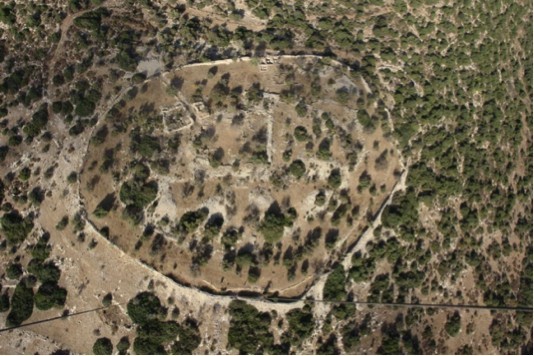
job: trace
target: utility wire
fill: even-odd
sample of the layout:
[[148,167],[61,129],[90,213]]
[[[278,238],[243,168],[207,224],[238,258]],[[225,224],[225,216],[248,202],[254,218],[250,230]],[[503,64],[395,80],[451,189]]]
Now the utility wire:
[[[284,302],[288,303],[295,302],[328,303],[326,304],[351,304],[372,307],[370,308],[378,307],[395,308],[399,307],[404,308],[422,308],[468,310],[484,310],[508,312],[533,313],[533,307],[519,306],[515,307],[509,306],[495,306],[479,305],[457,304],[442,304],[420,303],[404,303],[398,302],[394,303],[382,302],[350,301],[344,301],[317,299],[297,299],[281,297],[250,297],[232,296],[236,299],[247,300],[265,301],[273,303]],[[16,326],[0,329],[0,333],[17,329],[28,326],[46,323],[60,319],[65,319],[106,309],[114,305],[120,305],[116,303],[107,307],[101,307],[50,318],[40,320]]]
[[373,307],[388,307],[419,308],[450,309],[477,310],[506,311],[532,313],[534,308],[525,306],[518,306],[514,307],[510,306],[497,306],[479,305],[457,304],[447,304],[417,303],[387,302],[346,301],[329,300],[311,299],[296,299],[280,297],[268,297],[263,299],[276,303],[280,301],[285,302],[295,302],[299,301],[317,303],[340,304],[352,304]]
[[65,319],[76,316],[89,313],[94,312],[108,308],[109,307],[98,307],[100,308],[96,308],[78,312],[72,313],[65,315],[49,318],[36,321],[16,326],[8,327],[1,329],[0,328],[0,333],[20,328],[33,325],[46,323],[49,322],[60,319]]

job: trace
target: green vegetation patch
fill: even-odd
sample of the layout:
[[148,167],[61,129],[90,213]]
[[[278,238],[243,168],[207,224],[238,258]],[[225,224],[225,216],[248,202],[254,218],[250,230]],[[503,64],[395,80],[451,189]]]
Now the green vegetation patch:
[[313,312],[311,306],[307,304],[304,308],[300,309],[293,309],[289,311],[286,315],[289,327],[288,329],[291,339],[291,343],[294,345],[299,345],[305,340],[310,337],[314,329],[315,325],[315,321],[313,316]]
[[293,222],[293,218],[290,214],[286,215],[281,211],[277,203],[273,203],[269,209],[265,213],[264,218],[261,223],[258,230],[263,236],[267,242],[275,242],[281,239],[284,231],[284,227],[291,226]]
[[306,172],[306,166],[302,160],[296,160],[291,163],[289,167],[289,171],[294,177],[298,179],[302,177]]
[[258,354],[267,353],[274,343],[274,338],[269,329],[271,324],[271,316],[267,313],[261,313],[254,307],[241,300],[235,300],[230,303],[229,310],[231,318],[230,322],[230,326],[228,334],[228,343],[230,347],[238,349],[240,354]]
[[31,317],[33,312],[34,298],[34,294],[32,288],[27,286],[25,280],[21,280],[17,285],[11,299],[11,309],[7,317],[6,322],[6,326],[11,327],[15,326],[19,326],[23,322]]
[[26,239],[26,238],[33,228],[33,223],[30,218],[24,218],[16,211],[12,211],[0,217],[1,232],[6,236],[8,243],[14,245],[18,244]]
[[[201,338],[197,323],[191,319],[186,319],[182,325],[174,321],[163,321],[167,314],[167,310],[161,303],[158,297],[150,292],[142,292],[128,302],[127,308],[127,312],[131,319],[138,325],[137,330],[137,336],[133,343],[133,349],[136,354],[166,354],[166,348],[170,348],[173,354],[192,354],[201,342]],[[127,350],[130,344],[128,343],[121,346],[124,352]]]
[[[157,197],[158,185],[156,181],[151,181],[144,183],[133,179],[122,184],[119,194],[120,199],[126,206],[124,213],[125,217],[130,219],[135,225],[142,221],[144,214],[143,209]],[[106,209],[103,206],[102,209]]]
[[165,317],[167,311],[162,305],[158,297],[152,293],[148,292],[141,292],[128,302],[127,307],[127,312],[132,321],[138,324],[143,324],[151,320],[159,319]]
[[98,338],[93,345],[93,346],[92,350],[95,355],[111,355],[113,352],[113,347],[112,343],[110,339],[105,337],[101,337],[103,338]]
[[22,275],[23,271],[22,267],[20,263],[11,263],[7,266],[6,270],[6,274],[7,278],[14,280],[18,280]]
[[151,158],[155,154],[161,152],[162,148],[157,137],[138,133],[132,131],[130,148],[133,153],[138,153],[142,156],[147,158]]
[[193,320],[188,318],[185,322],[181,324],[179,328],[178,333],[179,340],[174,342],[171,346],[171,350],[173,354],[193,354],[194,350],[199,346],[202,340],[197,323]]
[[52,282],[44,282],[39,288],[34,298],[35,304],[36,307],[41,310],[46,310],[50,309],[54,307],[59,308],[64,306],[66,301],[67,293],[66,289],[60,287],[56,284]]
[[33,114],[30,122],[25,125],[23,129],[24,133],[26,133],[28,137],[33,138],[40,134],[41,132],[47,125],[49,116],[48,111],[48,105],[45,103]]
[[184,233],[188,234],[196,230],[207,217],[209,214],[209,208],[204,207],[194,211],[189,211],[183,214],[178,223],[176,228],[179,233]]
[[341,301],[346,299],[346,295],[345,286],[346,278],[344,269],[342,265],[337,265],[329,275],[325,283],[323,290],[323,300],[330,300]]

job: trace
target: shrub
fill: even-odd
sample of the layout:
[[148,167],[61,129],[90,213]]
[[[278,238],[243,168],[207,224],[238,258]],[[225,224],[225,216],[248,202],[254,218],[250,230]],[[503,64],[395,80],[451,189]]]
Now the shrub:
[[230,327],[228,333],[228,343],[230,347],[238,349],[240,354],[259,354],[263,353],[274,344],[274,338],[270,330],[271,318],[268,313],[261,313],[254,307],[241,300],[235,300],[230,303],[229,310],[231,318],[230,323]]
[[37,259],[32,259],[28,265],[28,271],[36,276],[39,281],[43,283],[55,283],[59,280],[61,273],[60,269],[52,262],[43,263]]
[[224,102],[225,98],[230,94],[230,91],[226,84],[222,82],[218,82],[213,88],[210,93],[210,99],[217,105],[219,105]]
[[351,279],[355,282],[363,282],[369,280],[373,274],[375,269],[375,263],[374,259],[370,257],[366,258],[362,257],[361,251],[357,251],[352,257],[352,266],[349,271],[349,275]]
[[2,313],[8,311],[10,307],[9,295],[6,292],[0,296],[0,313]]
[[259,231],[260,231],[267,242],[276,242],[282,237],[285,226],[289,226],[293,223],[290,218],[285,216],[281,211],[277,203],[273,203],[270,208],[265,212],[264,218],[259,227]]
[[337,346],[337,336],[333,333],[331,333],[327,340],[321,345],[317,348],[316,353],[322,355],[337,355],[341,353]]
[[334,269],[329,275],[325,283],[323,290],[323,300],[330,300],[341,301],[346,298],[345,283],[345,273],[344,269],[342,265],[337,265]]
[[459,332],[461,328],[461,317],[458,311],[457,311],[450,317],[449,317],[445,325],[445,329],[447,333],[451,336],[456,336]]
[[31,172],[30,168],[26,167],[23,167],[19,173],[19,179],[23,181],[28,181],[31,176]]
[[141,292],[129,301],[127,305],[127,312],[129,316],[133,322],[141,325],[151,320],[158,319],[165,317],[167,311],[162,305],[158,297],[150,292]]
[[156,198],[158,190],[158,186],[156,181],[151,181],[147,183],[141,184],[139,182],[132,180],[122,183],[121,189],[119,195],[122,202],[127,205],[131,205],[142,209],[150,203]]
[[77,232],[83,230],[85,226],[85,222],[86,223],[82,216],[80,212],[78,212],[74,215],[73,220],[73,228],[74,232]]
[[309,137],[307,130],[304,126],[297,126],[294,130],[294,135],[297,140],[301,142],[306,141],[310,138]]
[[247,278],[249,283],[254,283],[260,278],[261,274],[261,270],[259,267],[255,266],[251,266],[248,271],[248,276]]
[[109,213],[113,207],[115,203],[115,194],[111,193],[111,194],[106,195],[100,203],[96,207],[94,212],[93,212],[96,217],[101,218],[105,216]]
[[10,136],[8,142],[9,146],[17,146],[21,144],[23,140],[22,136],[14,134]]
[[144,213],[143,209],[138,207],[134,205],[127,205],[123,211],[122,218],[130,222],[131,224],[136,225],[140,224],[143,221],[144,217]]
[[324,138],[320,143],[318,148],[317,157],[323,160],[328,160],[331,158],[330,145],[330,141],[328,138]]
[[126,336],[125,336],[121,338],[116,346],[117,349],[120,355],[125,355],[130,347],[130,342],[128,337]]
[[32,288],[27,286],[25,280],[21,280],[17,285],[13,294],[11,301],[11,309],[7,317],[6,322],[6,326],[11,327],[20,325],[24,321],[31,317],[32,313],[33,313],[34,295]]
[[302,100],[298,102],[298,103],[295,107],[296,112],[299,117],[305,117],[308,111],[306,103]]
[[131,79],[132,83],[137,84],[139,84],[145,81],[147,77],[146,74],[142,73],[135,73],[132,77]]
[[93,102],[87,99],[83,98],[83,99],[79,101],[76,105],[75,110],[75,114],[81,117],[85,117],[89,116],[93,114],[96,108],[96,104]]
[[303,161],[301,160],[294,160],[289,167],[289,170],[292,175],[298,179],[302,177],[304,175],[306,171],[306,167]]
[[11,279],[15,280],[20,278],[21,275],[22,277],[23,272],[21,264],[17,263],[10,263],[6,269],[6,276],[10,279]]
[[368,171],[363,171],[359,178],[359,183],[358,188],[359,190],[364,189],[370,186],[372,182],[372,177],[366,172]]
[[60,287],[56,284],[52,282],[44,282],[39,288],[34,298],[36,307],[41,310],[47,310],[53,307],[60,307],[64,306],[66,300],[67,294],[66,289]]
[[105,307],[109,307],[111,305],[113,298],[113,297],[112,293],[108,293],[103,297],[102,302],[103,306]]
[[339,168],[337,168],[332,170],[328,178],[328,182],[329,186],[333,189],[336,189],[340,187],[341,186],[342,178],[341,173]]
[[219,213],[216,213],[211,215],[204,227],[205,231],[204,232],[204,236],[209,239],[216,237],[219,233],[224,223],[224,219],[223,215]]
[[[339,236],[339,230],[335,229],[331,229],[326,233],[325,238],[325,246],[329,249],[333,248]],[[332,217],[333,222],[334,226],[335,224],[336,226],[334,217],[339,209],[334,213],[333,219]],[[339,207],[347,206],[344,204]]]
[[68,225],[69,221],[69,218],[66,214],[58,223],[56,226],[57,231],[58,230],[62,230]]
[[205,207],[204,207],[194,211],[189,211],[183,214],[178,223],[176,227],[177,230],[182,233],[190,233],[196,230],[208,215],[210,211]]
[[15,11],[13,9],[12,5],[3,4],[1,5],[0,6],[0,22],[2,22],[6,24],[7,25],[11,25],[15,24],[17,18],[16,17]]
[[156,153],[161,152],[161,147],[158,138],[153,136],[146,135],[142,135],[134,132],[131,136],[131,143],[130,148],[132,152],[141,154],[144,157],[148,158],[152,157]]
[[250,102],[255,103],[259,103],[263,98],[263,91],[260,86],[260,83],[253,83],[251,87],[249,89],[247,93],[247,98]]
[[179,341],[174,342],[171,347],[172,354],[193,354],[193,352],[199,345],[201,341],[201,338],[197,323],[191,319],[187,319],[179,328]]
[[77,182],[78,176],[77,172],[73,172],[75,171],[71,172],[67,178],[67,182],[70,184],[76,183]]
[[258,164],[265,164],[269,162],[268,159],[268,155],[266,150],[260,150],[252,153],[251,158],[251,163]]
[[29,123],[24,126],[23,130],[27,135],[27,136],[31,138],[35,137],[40,134],[40,133],[44,128],[48,122],[48,104],[43,104],[38,111],[33,114],[32,119]]
[[358,113],[358,120],[362,125],[364,129],[364,131],[369,132],[373,132],[376,128],[376,120],[369,116],[365,110],[360,110]]
[[315,198],[315,205],[319,206],[323,206],[325,204],[326,200],[326,195],[324,190],[322,190],[318,192]]
[[104,337],[97,339],[94,344],[92,350],[95,355],[111,355],[113,352],[113,346],[111,340],[105,337]]
[[95,145],[100,145],[105,142],[109,132],[107,125],[105,125],[98,129],[91,139],[90,142]]
[[38,187],[34,187],[30,192],[28,196],[30,203],[35,205],[39,205],[44,201],[45,195],[45,191],[41,189],[43,188]]
[[303,309],[293,309],[289,311],[286,315],[289,327],[287,331],[291,334],[292,344],[300,345],[304,340],[311,336],[314,329],[315,323],[312,310],[310,306],[306,305]]
[[346,87],[341,87],[343,88],[339,88],[336,92],[336,99],[339,103],[344,104],[346,104],[349,100],[350,96],[350,92],[349,91]]
[[137,54],[136,54],[134,49],[130,48],[128,49],[122,50],[117,54],[115,58],[120,68],[126,71],[133,72],[137,67]]
[[3,162],[7,156],[7,155],[9,152],[9,146],[0,146],[0,162]]
[[5,235],[9,244],[17,244],[25,240],[27,236],[33,228],[33,222],[28,218],[24,218],[16,211],[12,211],[8,213],[3,215],[0,219],[1,230]]
[[228,250],[234,246],[240,237],[241,235],[240,231],[234,227],[229,227],[231,228],[227,228],[221,238],[221,242],[224,246],[225,249]]
[[210,157],[209,161],[211,166],[214,168],[216,168],[220,166],[224,157],[224,149],[220,147],[216,149]]

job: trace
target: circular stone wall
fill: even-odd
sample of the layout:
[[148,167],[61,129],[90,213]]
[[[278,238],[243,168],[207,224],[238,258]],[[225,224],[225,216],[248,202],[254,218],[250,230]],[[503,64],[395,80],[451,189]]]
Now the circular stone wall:
[[328,63],[316,57],[279,57],[259,61],[246,59],[188,66],[134,86],[95,128],[81,177],[81,194],[91,221],[118,246],[161,272],[184,283],[210,288],[215,291],[231,290],[268,291],[290,296],[302,293],[327,264],[340,259],[348,247],[355,242],[391,191],[398,177],[399,157],[392,141],[386,137],[390,126],[385,112],[368,91],[364,82],[338,63]]

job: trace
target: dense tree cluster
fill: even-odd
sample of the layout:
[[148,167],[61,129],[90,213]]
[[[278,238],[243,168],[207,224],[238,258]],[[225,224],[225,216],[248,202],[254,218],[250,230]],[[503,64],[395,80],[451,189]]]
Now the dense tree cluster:
[[167,314],[167,310],[156,295],[150,292],[142,292],[130,300],[127,306],[127,312],[133,322],[137,324],[137,336],[133,343],[133,349],[136,354],[166,354],[165,348],[169,346],[173,354],[192,354],[199,344],[201,340],[198,327],[195,321],[191,319],[186,319],[181,325],[175,321],[165,321]]

